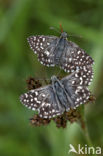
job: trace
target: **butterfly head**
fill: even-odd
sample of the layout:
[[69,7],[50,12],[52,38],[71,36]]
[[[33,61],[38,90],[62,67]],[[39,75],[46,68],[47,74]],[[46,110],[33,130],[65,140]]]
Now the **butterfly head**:
[[60,81],[55,75],[51,77],[52,85],[56,87],[54,88],[58,88],[61,84],[60,85]]
[[53,83],[57,81],[58,80],[56,76],[55,75],[51,77],[51,79]]
[[55,76],[53,76],[51,77],[52,83],[52,85],[54,92],[58,93],[56,92],[61,93],[62,93],[62,90],[59,79]]
[[68,37],[68,34],[66,32],[62,32],[61,35],[61,37],[66,38]]

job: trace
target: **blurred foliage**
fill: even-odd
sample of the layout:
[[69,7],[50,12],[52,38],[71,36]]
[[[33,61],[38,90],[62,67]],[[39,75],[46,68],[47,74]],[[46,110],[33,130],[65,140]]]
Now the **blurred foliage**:
[[[103,0],[59,0],[52,1],[48,0],[5,0],[0,2],[0,156],[29,156],[34,155],[64,156],[68,156],[69,145],[70,143],[77,147],[77,144],[85,145],[86,144],[103,147],[103,62],[103,16]],[[94,80],[90,88],[96,96],[96,100],[95,104],[88,103],[85,107],[85,117],[86,123],[88,130],[84,132],[81,128],[80,124],[76,123],[70,124],[69,122],[66,129],[59,128],[61,129],[56,128],[55,124],[51,123],[47,126],[36,127],[32,127],[29,123],[29,118],[35,113],[29,110],[22,106],[19,100],[20,94],[27,91],[25,81],[29,76],[33,76],[50,78],[52,74],[56,74],[59,72],[59,68],[50,68],[42,66],[38,61],[37,58],[30,49],[27,43],[26,38],[31,35],[39,34],[50,35],[58,35],[56,32],[49,30],[49,26],[59,27],[60,22],[63,26],[64,30],[73,35],[78,36],[78,38],[74,37],[70,37],[70,39],[80,45],[81,48],[85,49],[90,56],[92,56],[95,61],[94,70]],[[73,155],[71,152],[71,156]]]

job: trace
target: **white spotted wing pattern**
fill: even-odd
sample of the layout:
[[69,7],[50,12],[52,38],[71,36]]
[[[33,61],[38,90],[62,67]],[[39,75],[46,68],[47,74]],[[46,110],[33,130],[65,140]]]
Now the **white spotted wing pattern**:
[[[89,70],[89,67],[91,71],[93,69],[91,68],[93,63],[94,63],[93,59],[82,49],[76,44],[70,41],[66,41],[66,45],[62,56],[61,58],[60,65],[62,69],[64,69],[65,72],[70,72],[70,73],[75,71],[78,70],[83,69],[84,71]],[[92,71],[91,72],[92,74]]]
[[62,109],[60,110],[56,102],[55,97],[53,90],[54,89],[50,86],[52,85],[48,85],[48,86],[42,88],[34,89],[36,90],[31,90],[28,92],[20,96],[20,100],[24,105],[30,109],[38,111],[40,117],[47,118],[52,118],[63,113],[65,111]]
[[43,64],[47,66],[55,66],[54,61],[54,57],[55,47],[59,39],[60,38],[53,36],[49,36],[39,35],[37,36],[32,36],[27,39],[31,48],[34,52],[35,53],[38,55],[38,58],[41,64]]

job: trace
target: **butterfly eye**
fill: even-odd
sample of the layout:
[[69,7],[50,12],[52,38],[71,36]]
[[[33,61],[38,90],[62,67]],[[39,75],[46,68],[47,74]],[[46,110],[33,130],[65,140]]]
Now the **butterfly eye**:
[[61,35],[63,38],[67,38],[68,36],[69,35],[65,32],[62,32]]

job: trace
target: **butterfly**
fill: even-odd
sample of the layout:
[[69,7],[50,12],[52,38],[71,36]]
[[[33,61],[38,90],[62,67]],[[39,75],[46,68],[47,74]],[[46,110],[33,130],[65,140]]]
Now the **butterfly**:
[[60,37],[52,36],[46,36],[42,35],[32,36],[28,37],[27,39],[32,50],[38,55],[38,59],[40,62],[42,64],[49,67],[49,66],[53,66],[57,65],[61,67],[60,68],[64,69],[65,72],[70,72],[70,73],[80,69],[87,68],[88,65],[90,67],[94,62],[94,60],[82,49],[76,44],[73,42],[67,40],[68,35],[66,32],[62,32]]
[[68,76],[67,76],[60,80],[55,76],[52,76],[51,79],[52,83],[49,85],[35,89],[31,90],[28,92],[21,95],[20,98],[21,103],[23,104],[30,109],[38,111],[38,115],[42,118],[53,118],[59,115],[62,115],[65,111],[67,112],[71,109],[75,109],[80,105],[88,102],[91,94],[87,87],[86,82],[85,84],[85,80],[82,76],[82,80],[81,77],[78,77],[76,76],[83,72],[79,71],[77,72],[72,73]]

